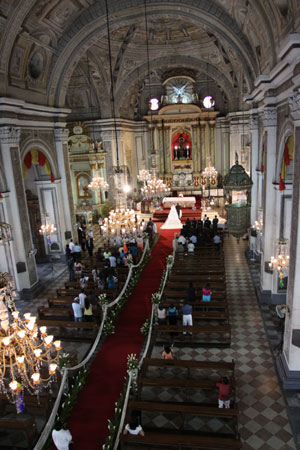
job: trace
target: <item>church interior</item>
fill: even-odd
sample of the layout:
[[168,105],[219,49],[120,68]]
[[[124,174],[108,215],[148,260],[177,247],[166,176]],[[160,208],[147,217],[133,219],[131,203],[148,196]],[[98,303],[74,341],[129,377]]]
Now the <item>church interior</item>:
[[[300,273],[300,154],[296,153],[300,140],[300,2],[296,0],[0,0],[0,450],[33,449],[68,448],[93,450],[142,449],[244,449],[279,450],[300,449]],[[221,408],[217,385],[229,379],[230,395]],[[184,314],[189,300],[192,312]],[[175,323],[169,318],[175,308]]]

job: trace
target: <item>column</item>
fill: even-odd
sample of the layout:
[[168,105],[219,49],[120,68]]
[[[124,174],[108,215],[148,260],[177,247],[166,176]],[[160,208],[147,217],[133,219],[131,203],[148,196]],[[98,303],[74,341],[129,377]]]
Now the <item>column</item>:
[[275,201],[276,195],[275,188],[273,184],[275,178],[276,164],[276,159],[277,109],[273,107],[265,107],[261,115],[262,120],[266,134],[265,149],[264,198],[263,206],[264,212],[264,216],[263,220],[264,224],[263,237],[263,251],[261,269],[261,287],[262,291],[272,291],[273,275],[265,271],[265,263],[269,262],[271,257],[274,253],[274,244],[276,237],[274,230],[275,228],[276,217],[274,215],[276,206]]
[[196,124],[192,125],[192,162],[193,172],[196,173],[198,172],[199,160],[199,150],[198,133],[198,129],[199,129],[198,125],[194,125]]
[[200,121],[200,138],[201,136],[200,145],[201,164],[198,171],[202,171],[205,169],[206,165],[206,157],[205,138],[205,132],[206,122],[204,121]]
[[17,289],[22,292],[22,297],[26,298],[31,297],[31,288],[37,284],[38,280],[35,260],[34,256],[30,256],[33,246],[29,219],[21,164],[19,144],[20,142],[21,129],[12,127],[0,127],[0,133],[1,153],[6,179],[8,191],[10,191],[9,200],[6,204],[7,212],[7,218],[12,227],[14,240],[11,244],[14,257],[15,264],[13,276],[14,274]]
[[259,180],[257,175],[258,159],[259,155],[258,134],[258,115],[253,113],[250,116],[251,145],[251,174],[250,174],[253,184],[251,194],[251,224],[252,226],[257,218],[258,200],[258,184]]
[[70,172],[70,168],[68,152],[68,143],[67,143],[69,131],[64,128],[54,128],[54,134],[56,149],[56,153],[59,173],[61,180],[61,190],[63,205],[63,215],[65,230],[65,232],[70,232],[64,236],[69,236],[73,231],[75,223],[75,218],[74,205],[72,195],[72,188]]
[[211,166],[215,166],[215,160],[216,162],[215,153],[215,120],[210,120],[209,123],[209,138],[210,150],[211,162]]
[[300,180],[299,176],[300,170],[300,154],[299,150],[300,142],[300,93],[296,93],[290,100],[291,115],[294,121],[294,167],[293,184],[292,207],[290,243],[290,252],[289,272],[287,296],[287,302],[288,312],[285,319],[285,327],[283,352],[276,361],[279,374],[284,387],[298,390],[300,387],[300,350],[299,346],[295,345],[293,330],[300,330],[300,298],[299,294],[300,290],[300,229],[299,225],[300,215]]
[[102,134],[103,143],[103,147],[106,153],[106,158],[107,182],[109,183],[108,194],[108,201],[113,204],[117,203],[116,202],[116,198],[117,194],[116,190],[114,173],[113,172],[112,168],[114,165],[113,153],[112,146],[112,131],[110,130],[108,131],[103,131]]

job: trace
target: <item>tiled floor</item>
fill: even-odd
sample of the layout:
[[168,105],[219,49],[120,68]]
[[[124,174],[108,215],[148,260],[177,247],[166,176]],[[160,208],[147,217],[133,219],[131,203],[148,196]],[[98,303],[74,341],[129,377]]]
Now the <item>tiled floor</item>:
[[[182,347],[174,349],[178,358],[204,360],[236,360],[237,401],[240,410],[239,423],[239,430],[244,446],[244,450],[287,450],[296,449],[287,414],[286,406],[274,367],[274,360],[272,350],[278,348],[279,339],[277,327],[273,309],[266,305],[259,307],[245,254],[247,243],[243,241],[239,243],[232,237],[226,237],[224,243],[227,286],[227,293],[229,301],[232,330],[232,343],[231,348],[198,348]],[[35,312],[38,306],[46,304],[46,299],[54,295],[57,288],[63,287],[64,282],[69,278],[67,270],[50,284],[48,289],[31,303],[18,301],[18,308]],[[291,411],[299,406],[299,400],[298,393],[292,392],[287,400]],[[161,392],[149,391],[149,395],[162,396],[164,401],[174,397],[175,392],[166,390]],[[210,426],[212,430],[218,430],[218,420],[211,421]],[[161,348],[155,347],[152,356],[160,355]],[[191,429],[197,430],[200,424],[191,422]],[[158,416],[152,419],[158,423],[163,419]],[[86,350],[82,346],[79,359]],[[273,347],[269,345],[268,339],[273,339]],[[68,351],[76,350],[71,347],[63,350]],[[268,338],[264,328],[264,322],[268,332]],[[202,401],[198,392],[197,400]],[[264,320],[262,321],[261,310]]]
[[[274,366],[274,361],[266,335],[260,310],[245,255],[247,243],[241,240],[239,245],[234,237],[226,237],[224,244],[227,287],[227,295],[229,300],[232,331],[232,343],[231,348],[195,348],[183,347],[174,349],[178,358],[215,361],[220,360],[230,361],[234,358],[236,366],[235,376],[237,384],[236,392],[238,405],[240,411],[239,420],[239,428],[244,450],[287,450],[296,449],[293,436],[289,422],[285,403]],[[159,357],[161,348],[155,347],[152,356]],[[173,393],[166,390],[163,394],[166,402]],[[211,429],[218,429],[218,424],[216,420],[210,423]],[[279,343],[276,335],[275,346]],[[153,392],[155,396],[159,392]]]

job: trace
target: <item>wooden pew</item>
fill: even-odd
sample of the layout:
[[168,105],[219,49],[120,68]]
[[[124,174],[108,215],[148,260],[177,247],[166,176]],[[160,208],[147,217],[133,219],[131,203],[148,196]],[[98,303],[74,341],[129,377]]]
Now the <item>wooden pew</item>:
[[[210,302],[196,301],[190,303],[193,307],[193,311],[201,310],[212,311],[222,311],[226,312],[228,308],[227,300],[223,299],[225,300],[211,300]],[[173,304],[178,308],[184,305],[184,300],[183,298],[179,299],[172,299],[164,298],[164,296],[161,302],[161,303],[163,307],[167,308],[172,304]]]
[[36,424],[34,418],[26,418],[22,417],[14,418],[0,417],[0,429],[7,431],[7,430],[16,431],[16,430],[24,432],[27,438],[28,448],[32,448],[32,445],[37,434],[37,429]]
[[[51,308],[43,307],[39,307],[38,310],[38,315],[39,319],[44,320],[42,319],[57,320],[62,320],[73,321],[74,317],[73,310],[71,305],[67,306],[69,307],[64,308],[60,308],[50,307]],[[101,312],[100,308],[98,309],[93,309],[93,315],[95,320],[98,321],[101,317]]]
[[[193,343],[197,345],[210,345],[218,346],[222,345],[227,346],[231,344],[231,325],[206,326],[202,326],[193,325],[192,327],[188,326],[178,325],[154,325],[154,332],[156,340],[158,336],[164,335],[172,333],[176,342],[177,347],[180,343],[179,339],[183,337],[183,344],[186,344],[184,340],[187,337],[191,338],[193,342],[189,342],[189,346]],[[208,339],[209,336],[214,334],[219,335],[219,338],[214,338]],[[194,337],[201,335],[203,336],[200,342]],[[174,335],[175,332],[178,335]],[[183,333],[187,333],[185,336]]]
[[[57,289],[56,294],[57,292],[57,297],[72,297],[73,299],[78,296],[81,291],[80,287],[77,289]],[[111,293],[111,294],[115,299],[116,297],[120,291],[120,286],[119,289],[103,290],[84,289],[86,295],[94,295],[98,296],[104,293]]]
[[223,449],[230,450],[242,449],[242,444],[239,437],[220,437],[216,435],[212,436],[207,436],[199,434],[192,434],[192,432],[179,434],[173,430],[168,433],[164,431],[150,431],[146,430],[145,435],[146,436],[134,435],[129,434],[120,436],[120,442],[121,450],[131,449],[135,447],[139,449],[144,448],[154,449],[166,448],[180,450],[186,448],[191,448],[207,450],[210,449],[219,450]]
[[191,359],[187,360],[178,359],[168,360],[160,358],[153,358],[147,357],[143,359],[142,372],[145,368],[153,366],[166,367],[174,367],[187,368],[188,370],[193,369],[197,369],[223,371],[221,372],[227,371],[234,372],[235,368],[235,363],[233,359],[231,362],[223,361],[200,361]]
[[[191,281],[194,279],[189,277],[193,276],[191,275],[198,276],[201,274],[209,275],[216,274],[223,274],[224,276],[225,271],[224,267],[220,266],[199,265],[197,264],[193,265],[191,264],[188,266],[173,266],[171,272],[171,276],[173,276],[177,277],[177,275],[185,276],[186,281]],[[187,274],[189,278],[188,279],[188,280],[187,279]]]
[[[166,288],[165,288],[163,292],[164,296],[170,299],[174,298],[175,299],[182,298],[180,299],[185,299],[187,296],[187,288],[184,292],[184,290],[177,290]],[[222,290],[224,291],[213,291],[211,297],[212,300],[222,300],[226,299],[226,290]],[[199,294],[195,296],[199,299],[203,298],[202,297],[202,293],[197,293]]]
[[[93,322],[86,322],[64,321],[51,320],[43,319],[37,319],[37,326],[47,326],[47,328],[54,328],[58,329],[58,332],[54,332],[55,338],[63,340],[78,341],[93,341],[98,333],[98,327],[97,323]],[[71,333],[67,333],[67,331],[71,331]],[[84,331],[84,333],[81,332]]]
[[[53,400],[51,396],[42,395],[37,398],[35,395],[31,395],[22,393],[25,404],[25,410],[33,413],[36,412],[43,415],[48,418],[52,410],[53,406]],[[5,412],[7,410],[13,409],[13,412],[15,412],[15,406],[10,402],[5,394],[0,393],[0,410]]]
[[[213,273],[209,275],[199,273],[197,278],[195,281],[200,283],[202,284],[203,283],[215,281],[222,282],[226,283],[226,279],[224,273],[220,274],[221,273]],[[179,275],[181,274],[176,275],[170,274],[169,279],[168,277],[168,282],[173,283],[184,282],[187,284],[188,282],[185,275]]]

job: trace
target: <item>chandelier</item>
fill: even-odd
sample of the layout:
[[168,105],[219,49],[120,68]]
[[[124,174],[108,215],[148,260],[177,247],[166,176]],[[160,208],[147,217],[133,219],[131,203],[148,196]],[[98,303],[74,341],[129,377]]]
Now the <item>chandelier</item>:
[[38,329],[36,322],[36,318],[29,313],[25,313],[22,320],[14,304],[14,300],[16,293],[12,276],[7,273],[0,273],[0,392],[6,394],[12,403],[22,402],[22,391],[25,389],[37,395],[45,388],[50,386],[53,381],[56,372],[58,359],[61,348],[61,342],[57,340],[53,342],[53,335],[47,335],[47,330],[45,326]]
[[271,270],[276,269],[278,272],[281,279],[287,276],[288,272],[289,263],[288,246],[288,240],[286,239],[281,238],[277,240],[276,247],[276,256],[271,256],[271,260],[269,263],[269,267]]
[[102,232],[105,237],[115,236],[119,236],[123,237],[128,236],[136,236],[140,232],[144,231],[144,227],[138,225],[140,216],[135,214],[135,210],[131,209],[120,208],[115,210],[110,211],[109,216],[104,219],[104,223],[101,227]]
[[214,185],[216,184],[217,177],[218,173],[216,169],[213,167],[209,165],[209,166],[205,168],[202,174],[204,178],[204,184],[208,183]]
[[144,184],[152,178],[150,171],[143,169],[138,171],[140,172],[139,173],[137,177],[139,181],[144,182]]
[[13,240],[12,233],[12,229],[11,225],[4,222],[0,222],[0,240],[4,243],[8,243],[8,245],[10,241]]
[[99,176],[99,170],[96,170],[96,175],[88,185],[88,189],[93,191],[96,192],[101,190],[105,190],[104,191],[108,189],[109,185],[104,179],[104,178]]
[[167,196],[171,194],[171,189],[160,179],[154,176],[146,182],[146,185],[142,188],[141,189],[142,194],[144,198],[150,200],[155,198],[159,199]]
[[251,227],[254,229],[258,232],[262,232],[263,228],[263,211],[264,210],[260,209],[258,211],[258,219],[255,221],[253,226]]
[[45,220],[45,224],[41,225],[40,230],[39,228],[39,233],[44,235],[47,234],[51,234],[56,232],[56,228],[54,224],[52,224],[48,223],[48,220],[49,214],[47,213],[44,214]]

